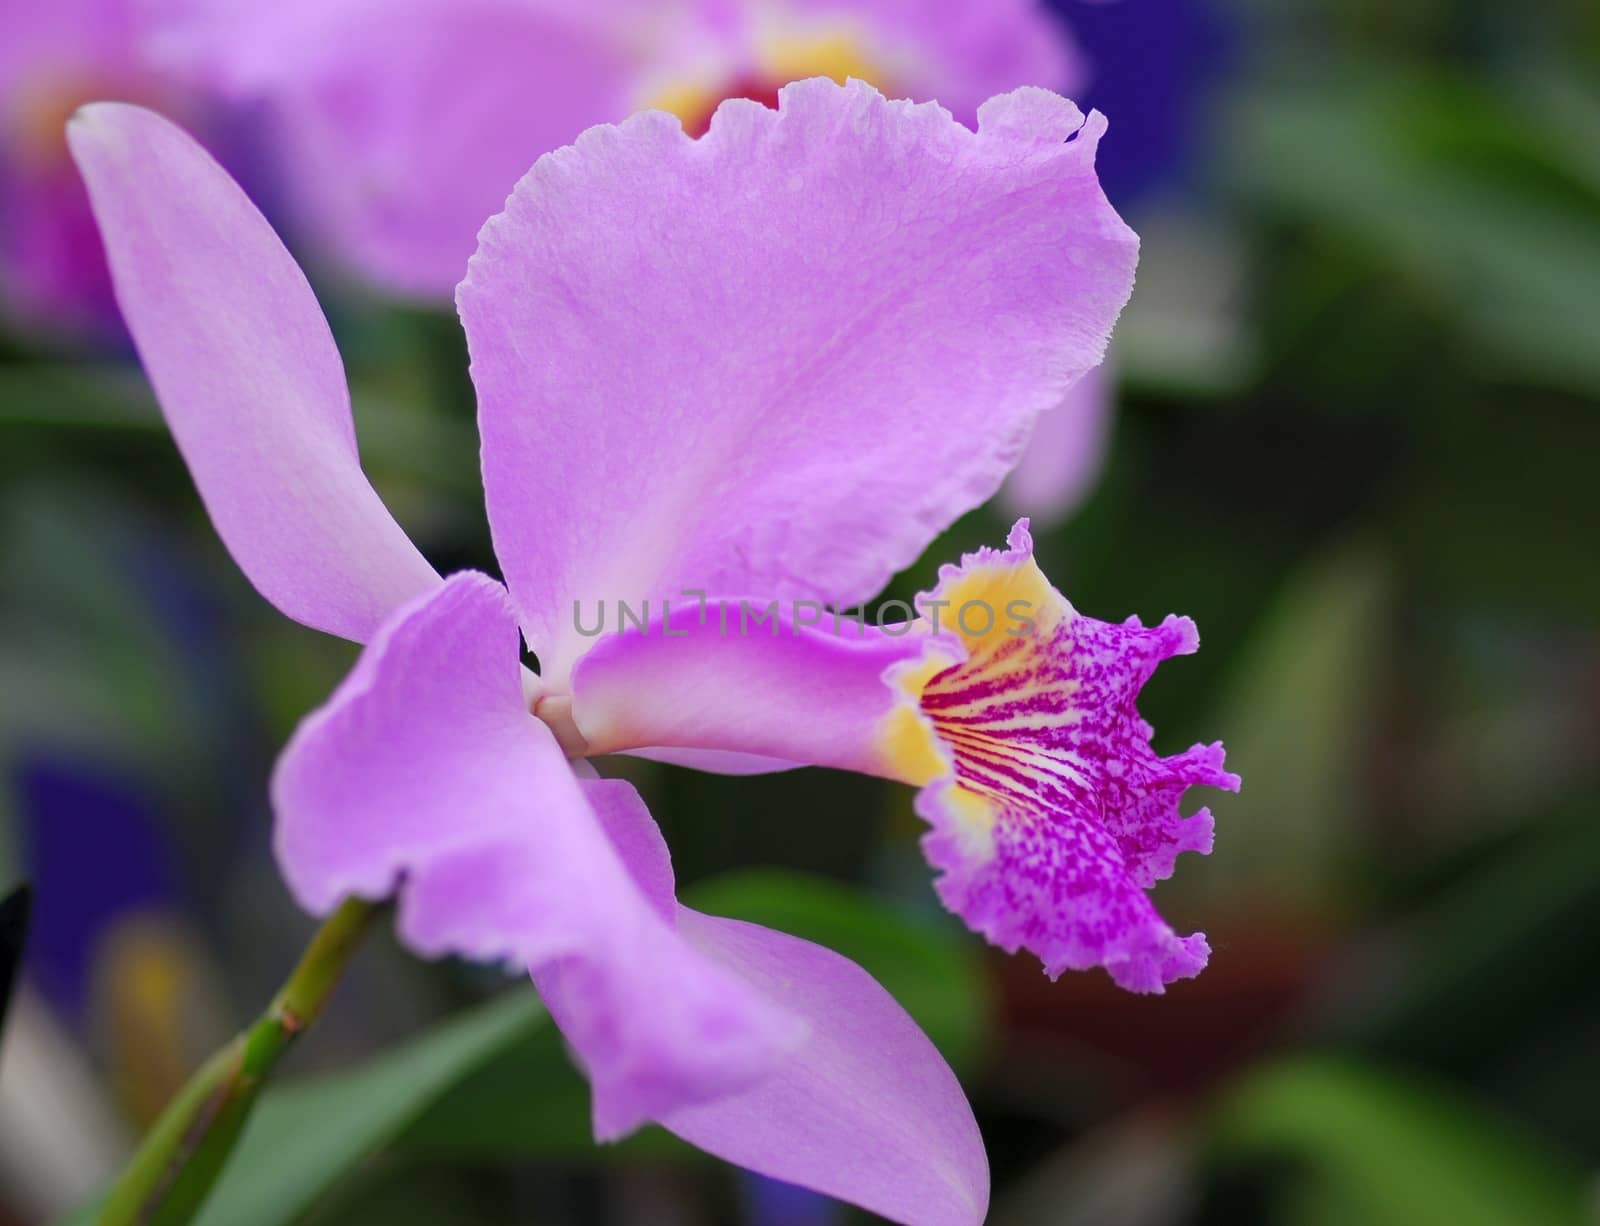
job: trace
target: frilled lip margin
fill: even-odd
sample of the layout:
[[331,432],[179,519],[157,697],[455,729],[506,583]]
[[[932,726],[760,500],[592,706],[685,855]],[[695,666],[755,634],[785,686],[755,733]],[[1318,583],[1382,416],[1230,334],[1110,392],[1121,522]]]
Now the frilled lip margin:
[[[1222,744],[1199,745],[1164,759],[1151,750],[1152,728],[1136,712],[1137,695],[1161,661],[1198,650],[1194,622],[1174,615],[1152,628],[1133,618],[1117,626],[1082,616],[1052,587],[1034,562],[1026,520],[1012,529],[1006,551],[983,549],[941,569],[938,587],[918,601],[923,616],[979,604],[990,614],[985,632],[969,633],[961,617],[948,615],[952,628],[928,638],[919,658],[894,663],[882,675],[897,699],[885,733],[885,752],[902,778],[921,784],[916,809],[932,828],[922,841],[944,903],[1008,953],[1026,948],[1040,957],[1049,975],[1101,965],[1124,988],[1149,993],[1204,969],[1210,950],[1202,933],[1180,938],[1156,912],[1145,891],[1171,874],[1179,853],[1211,851],[1214,825],[1208,808],[1184,817],[1179,804],[1187,788],[1198,785],[1238,791],[1240,778],[1225,770]],[[1028,633],[1002,629],[995,609],[1028,609]]]

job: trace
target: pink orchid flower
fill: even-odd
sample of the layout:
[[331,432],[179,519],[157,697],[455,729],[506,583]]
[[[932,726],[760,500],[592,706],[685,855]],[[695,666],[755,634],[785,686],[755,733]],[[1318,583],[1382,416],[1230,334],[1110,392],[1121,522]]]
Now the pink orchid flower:
[[[660,833],[629,784],[595,777],[588,755],[636,751],[734,771],[816,762],[917,785],[944,900],[1002,946],[1034,950],[1050,972],[1102,964],[1125,987],[1154,991],[1204,965],[1204,937],[1175,935],[1147,899],[1180,851],[1209,849],[1210,816],[1179,817],[1178,798],[1191,782],[1233,787],[1217,745],[1159,759],[1133,700],[1159,660],[1196,646],[1189,622],[1110,626],[1078,615],[1036,568],[1021,524],[1005,550],[966,557],[906,621],[878,626],[795,617],[770,632],[720,633],[728,618],[777,603],[842,609],[866,600],[956,517],[992,494],[1022,450],[1031,422],[1097,363],[1132,283],[1137,241],[1104,200],[1092,164],[1104,121],[1039,88],[990,99],[972,132],[937,106],[889,102],[867,85],[814,79],[786,87],[778,108],[727,101],[698,141],[660,111],[599,128],[537,163],[486,227],[458,294],[478,394],[487,508],[505,586],[474,572],[439,578],[380,502],[361,471],[339,354],[303,275],[242,192],[182,132],[148,111],[91,106],[71,126],[129,328],[219,534],[259,591],[292,618],[366,644],[354,672],[296,734],[275,772],[276,850],[291,891],[318,915],[348,896],[398,897],[400,934],[414,949],[525,966],[591,1080],[596,1136],[614,1139],[650,1119],[722,1158],[919,1225],[980,1222],[989,1196],[983,1144],[958,1083],[926,1038],[872,978],[838,955],[783,934],[681,907]],[[626,632],[591,636],[575,610],[611,598],[640,611]],[[541,665],[536,678],[518,663],[519,630]],[[1006,611],[985,627],[972,608]]]

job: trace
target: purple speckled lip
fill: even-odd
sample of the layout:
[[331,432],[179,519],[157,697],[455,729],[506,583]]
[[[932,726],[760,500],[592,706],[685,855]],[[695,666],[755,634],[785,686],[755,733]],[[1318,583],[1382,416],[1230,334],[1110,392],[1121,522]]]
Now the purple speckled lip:
[[[1186,818],[1179,812],[1180,797],[1193,784],[1237,790],[1239,778],[1225,771],[1220,743],[1161,759],[1150,748],[1152,729],[1136,712],[1136,696],[1162,660],[1198,649],[1194,623],[1175,616],[1150,629],[1133,619],[1119,626],[1081,616],[1054,590],[1036,637],[995,641],[929,681],[919,701],[937,736],[951,749],[952,777],[929,786],[918,797],[918,810],[934,829],[923,842],[930,861],[944,873],[936,884],[944,901],[998,946],[1036,952],[1049,974],[1102,965],[1122,987],[1151,993],[1203,969],[1209,950],[1202,934],[1180,939],[1158,915],[1144,891],[1171,873],[1178,853],[1211,850],[1213,818],[1205,808]],[[942,577],[941,591],[993,572],[1018,574],[1030,588],[1040,581],[1025,524],[1012,531],[1009,552],[974,554]]]

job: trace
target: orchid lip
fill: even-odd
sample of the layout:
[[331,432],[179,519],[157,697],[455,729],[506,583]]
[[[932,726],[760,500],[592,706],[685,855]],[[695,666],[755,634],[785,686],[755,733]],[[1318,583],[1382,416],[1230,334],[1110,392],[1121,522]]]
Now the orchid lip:
[[[1136,698],[1161,661],[1197,650],[1198,633],[1190,620],[1172,615],[1155,625],[1102,622],[1080,614],[1038,569],[1026,520],[1014,526],[1004,550],[983,549],[941,569],[938,587],[916,601],[920,634],[873,628],[863,638],[810,624],[781,635],[722,634],[722,618],[688,607],[595,643],[573,671],[573,701],[539,708],[542,719],[572,715],[591,753],[635,752],[640,746],[752,756],[762,762],[833,767],[897,780],[917,788],[916,810],[931,827],[923,842],[942,900],[976,930],[1007,951],[1030,950],[1051,974],[1099,966],[1130,991],[1153,992],[1200,972],[1210,951],[1202,935],[1173,932],[1147,894],[1185,852],[1209,853],[1214,823],[1207,808],[1185,815],[1179,803],[1191,785],[1238,789],[1219,744],[1201,744],[1164,758],[1151,747],[1153,728],[1138,715]],[[713,602],[716,614],[738,602]]]

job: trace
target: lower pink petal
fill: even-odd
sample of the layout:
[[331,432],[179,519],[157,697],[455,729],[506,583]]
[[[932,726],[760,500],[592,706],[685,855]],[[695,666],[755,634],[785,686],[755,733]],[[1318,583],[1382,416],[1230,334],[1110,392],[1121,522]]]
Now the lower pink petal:
[[[967,1226],[982,1221],[988,1198],[988,1169],[981,1137],[959,1083],[936,1049],[894,999],[860,966],[820,946],[758,925],[703,914],[674,904],[671,860],[655,823],[629,784],[609,780],[584,783],[602,823],[639,887],[656,906],[675,910],[677,930],[691,946],[808,1026],[807,1037],[766,1075],[745,1088],[663,1112],[656,1117],[664,1126],[701,1148],[738,1165],[860,1205],[892,1220],[922,1226]],[[540,974],[535,977],[554,1016],[566,1030],[582,998],[575,985]],[[596,1086],[596,1111],[601,1111],[602,1087]]]
[[407,944],[425,955],[453,954],[530,968],[541,986],[560,990],[563,1026],[595,1086],[595,1128],[602,1140],[622,1135],[649,1117],[740,1088],[766,1073],[805,1032],[798,1020],[681,939],[661,899],[644,892],[614,847],[593,801],[608,804],[605,786],[578,780],[547,729],[523,705],[514,616],[503,588],[480,574],[457,574],[432,595],[405,606],[385,624],[330,703],[301,725],[274,777],[278,857],[291,888],[306,909],[323,914],[345,896],[399,896],[400,931]]

